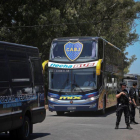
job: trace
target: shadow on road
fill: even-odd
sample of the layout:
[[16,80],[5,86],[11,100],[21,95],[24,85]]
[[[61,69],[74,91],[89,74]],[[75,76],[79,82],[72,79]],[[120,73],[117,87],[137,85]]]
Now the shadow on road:
[[34,133],[30,135],[30,139],[28,140],[34,140],[38,138],[44,137],[48,135],[52,135],[49,133]]
[[122,130],[122,129],[125,130],[125,129],[128,130],[127,128],[119,128],[118,131],[119,129]]
[[[48,135],[52,135],[49,133],[33,133],[32,135],[31,133],[29,140],[35,140],[35,139],[44,137]],[[7,134],[7,135],[3,133],[1,133],[0,136],[0,140],[11,140],[10,136]]]
[[[83,111],[79,112],[81,111],[77,112],[68,112],[63,115],[64,118],[64,116],[69,117],[105,117],[114,113],[115,113],[116,109],[116,107],[113,107],[106,109],[106,113],[104,115],[100,112],[102,111],[91,112],[93,111],[87,112],[89,111]],[[56,116],[58,115],[49,115],[52,116]],[[58,116],[60,117],[61,117],[63,116]]]

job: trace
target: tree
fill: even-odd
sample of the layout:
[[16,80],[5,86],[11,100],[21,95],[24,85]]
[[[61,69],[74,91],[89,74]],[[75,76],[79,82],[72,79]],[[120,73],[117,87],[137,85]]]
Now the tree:
[[[132,43],[136,41],[138,37],[136,33],[131,31],[134,23],[134,19],[138,18],[139,11],[140,7],[140,2],[136,2],[133,0],[87,0],[38,0],[40,1],[32,0],[17,0],[19,1],[13,0],[2,0],[0,3],[0,40],[5,41],[36,46],[39,48],[41,54],[42,60],[48,59],[49,54],[49,50],[51,43],[52,39],[57,37],[74,36],[99,36],[104,38],[121,49],[123,51]],[[132,55],[132,59],[125,59],[125,67],[128,68],[132,62],[131,60],[135,60]]]
[[124,72],[125,74],[129,73],[129,69],[132,63],[137,59],[135,55],[132,55],[130,59],[129,57],[129,59],[125,57],[126,61],[125,59],[124,65],[125,67]]

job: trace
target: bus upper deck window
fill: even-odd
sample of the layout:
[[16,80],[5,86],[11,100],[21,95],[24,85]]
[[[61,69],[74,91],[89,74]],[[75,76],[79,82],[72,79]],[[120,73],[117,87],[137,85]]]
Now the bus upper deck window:
[[92,44],[92,53],[91,58],[95,58],[96,56],[96,43],[94,41]]
[[[55,41],[53,42],[51,47],[50,58],[51,60],[60,61],[69,61],[72,59],[68,57],[72,57],[72,55],[77,55],[78,53],[78,57],[73,61],[83,61],[92,60],[96,58],[97,56],[97,52],[96,43],[97,45],[96,41],[90,40],[81,40],[80,42],[80,40],[75,42],[67,41]],[[67,45],[67,49],[65,49],[65,46]],[[79,44],[82,44],[82,49],[81,46]],[[68,45],[66,44],[70,43],[70,45]]]

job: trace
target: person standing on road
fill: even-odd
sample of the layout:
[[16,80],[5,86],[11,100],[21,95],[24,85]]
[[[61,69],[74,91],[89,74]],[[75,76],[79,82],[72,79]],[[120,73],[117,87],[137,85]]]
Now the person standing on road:
[[[118,129],[119,128],[119,124],[121,120],[122,113],[124,112],[125,120],[125,122],[127,126],[126,128],[129,129],[133,129],[130,127],[129,118],[129,95],[127,90],[126,89],[126,84],[124,83],[122,83],[120,84],[121,88],[119,91],[118,89],[116,94],[117,102],[117,107],[116,114],[117,118],[116,121],[116,125],[115,129]],[[130,102],[131,104],[131,101]]]
[[137,106],[136,103],[136,91],[137,83],[135,82],[134,81],[133,86],[134,87],[130,88],[129,93],[129,95],[131,99],[134,104],[130,104],[130,123],[133,124],[138,124],[135,120],[135,106]]

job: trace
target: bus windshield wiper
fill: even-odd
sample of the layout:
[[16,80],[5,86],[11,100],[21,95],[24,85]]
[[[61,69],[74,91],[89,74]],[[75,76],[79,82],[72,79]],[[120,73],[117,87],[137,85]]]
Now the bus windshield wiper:
[[[83,89],[75,82],[71,85],[73,85],[77,87],[84,93]],[[75,88],[75,87],[71,90],[73,91]]]
[[[75,74],[74,77],[74,83],[71,84],[77,87],[83,92],[84,92],[76,82],[75,79]],[[71,90],[73,91],[75,88],[75,87]]]
[[69,80],[69,73],[65,82],[62,86],[62,87],[59,91],[58,93],[60,93],[64,88]]

